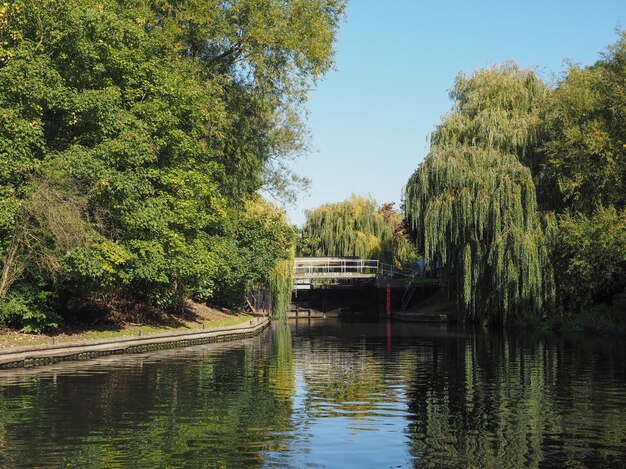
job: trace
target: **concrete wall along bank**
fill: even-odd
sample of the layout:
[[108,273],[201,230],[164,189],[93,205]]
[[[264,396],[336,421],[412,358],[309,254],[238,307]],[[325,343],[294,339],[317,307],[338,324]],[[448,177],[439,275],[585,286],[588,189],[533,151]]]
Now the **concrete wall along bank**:
[[152,334],[77,342],[35,346],[15,347],[0,351],[0,368],[11,368],[44,365],[62,361],[83,360],[103,356],[127,353],[137,353],[162,349],[177,348],[216,342],[223,342],[251,337],[256,335],[270,325],[270,319],[266,317],[257,317],[243,324],[225,327],[191,331]]

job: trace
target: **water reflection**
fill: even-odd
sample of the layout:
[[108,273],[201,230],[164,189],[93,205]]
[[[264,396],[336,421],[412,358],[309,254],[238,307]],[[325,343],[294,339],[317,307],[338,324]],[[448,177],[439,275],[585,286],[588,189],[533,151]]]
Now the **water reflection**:
[[626,395],[624,387],[624,348],[619,344],[589,339],[585,342],[541,338],[537,335],[487,334],[469,333],[463,340],[433,340],[432,346],[417,369],[409,395],[409,405],[411,416],[412,454],[421,461],[437,464],[456,461],[475,466],[510,467],[615,465],[622,468],[625,460],[626,425],[621,417],[626,409]]
[[546,336],[526,333],[511,333],[386,322],[370,324],[326,320],[274,326],[259,337],[238,342],[56,365],[44,368],[0,372],[0,467],[62,466],[75,467],[212,467],[216,466],[325,467],[452,467],[589,466],[622,467],[626,466],[626,347],[619,340]]
[[5,385],[0,387],[0,409],[3,443],[0,449],[0,461],[4,467],[62,466],[83,467],[177,467],[262,465],[264,452],[280,447],[289,430],[293,386],[284,388],[285,367],[272,365],[273,350],[289,348],[279,343],[285,338],[277,331],[237,344],[217,344],[189,349],[118,358],[108,358],[80,364],[67,364],[46,369],[3,374]]

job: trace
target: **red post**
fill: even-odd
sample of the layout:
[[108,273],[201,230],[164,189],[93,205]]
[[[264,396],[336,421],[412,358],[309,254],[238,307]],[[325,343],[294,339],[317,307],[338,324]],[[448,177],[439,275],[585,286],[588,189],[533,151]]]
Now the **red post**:
[[392,284],[388,283],[386,289],[386,305],[387,315],[390,315],[391,313],[391,285]]

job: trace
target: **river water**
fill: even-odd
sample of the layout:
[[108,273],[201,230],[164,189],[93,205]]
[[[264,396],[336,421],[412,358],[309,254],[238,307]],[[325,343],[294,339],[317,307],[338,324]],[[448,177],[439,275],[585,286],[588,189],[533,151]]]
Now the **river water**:
[[626,345],[624,339],[548,336],[525,332],[469,330],[454,326],[321,320],[274,326],[255,338],[228,343],[70,363],[41,368],[0,371],[0,467],[239,467],[243,466],[332,468],[439,467],[626,467]]

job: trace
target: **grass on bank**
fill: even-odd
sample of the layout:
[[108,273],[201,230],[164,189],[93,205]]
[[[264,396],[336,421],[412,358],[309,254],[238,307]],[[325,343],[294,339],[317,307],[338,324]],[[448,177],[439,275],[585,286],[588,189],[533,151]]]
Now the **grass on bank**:
[[0,349],[12,347],[42,345],[55,343],[65,343],[101,339],[143,335],[157,333],[191,331],[206,328],[231,326],[244,323],[251,320],[253,316],[243,313],[217,309],[195,303],[190,305],[184,316],[164,315],[145,322],[133,322],[117,321],[91,326],[76,326],[63,328],[44,334],[31,334],[5,329],[0,329]]
[[[623,301],[612,305],[604,304],[597,304],[589,307],[578,313],[562,314],[556,314],[552,317],[532,318],[527,322],[519,324],[542,332],[557,332],[598,335],[626,335],[626,302]],[[457,314],[459,320],[463,320],[462,313],[458,312],[454,301],[448,299],[443,290],[440,291],[411,307],[408,312],[415,314]]]
[[440,290],[431,296],[411,307],[409,311],[416,314],[457,314],[457,310],[455,302],[449,299],[442,290]]
[[626,335],[626,308],[622,305],[595,304],[578,313],[556,315],[552,318],[544,319],[535,323],[529,324],[533,327],[545,331],[556,331],[580,333],[587,333],[603,335]]

